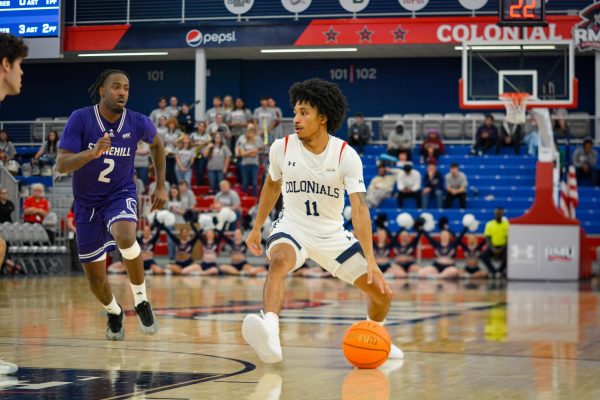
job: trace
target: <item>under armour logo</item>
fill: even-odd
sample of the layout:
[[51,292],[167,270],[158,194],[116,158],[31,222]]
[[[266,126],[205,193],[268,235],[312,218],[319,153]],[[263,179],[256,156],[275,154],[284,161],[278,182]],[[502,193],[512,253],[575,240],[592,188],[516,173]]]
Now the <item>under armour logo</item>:
[[294,166],[297,164],[294,162],[288,161],[288,166]]
[[361,179],[359,180],[358,181],[359,184],[363,184],[365,182]]
[[139,295],[142,295],[142,292],[138,292],[135,294]]
[[522,248],[517,245],[512,245],[510,250],[511,252],[511,258],[513,259],[517,259],[522,257],[523,256],[528,260],[534,259],[535,256],[534,251],[535,249],[533,245],[528,245]]

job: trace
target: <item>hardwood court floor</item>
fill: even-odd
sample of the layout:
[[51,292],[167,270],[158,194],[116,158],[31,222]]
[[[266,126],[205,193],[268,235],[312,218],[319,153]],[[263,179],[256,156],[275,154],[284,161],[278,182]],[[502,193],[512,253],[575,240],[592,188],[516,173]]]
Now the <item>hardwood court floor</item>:
[[159,316],[161,329],[157,336],[143,336],[138,329],[127,279],[122,276],[109,277],[118,300],[128,311],[125,342],[104,341],[105,319],[82,276],[0,279],[0,358],[18,363],[20,369],[16,376],[0,377],[0,399],[25,399],[348,399],[600,399],[600,327],[599,296],[596,283],[487,283],[420,281],[393,281],[394,302],[387,326],[394,342],[405,351],[405,362],[389,362],[377,370],[353,370],[346,362],[340,349],[341,337],[349,324],[365,317],[365,299],[358,291],[334,279],[291,278],[281,325],[284,363],[265,367],[243,341],[240,331],[242,316],[260,309],[263,279],[148,277],[149,295]]

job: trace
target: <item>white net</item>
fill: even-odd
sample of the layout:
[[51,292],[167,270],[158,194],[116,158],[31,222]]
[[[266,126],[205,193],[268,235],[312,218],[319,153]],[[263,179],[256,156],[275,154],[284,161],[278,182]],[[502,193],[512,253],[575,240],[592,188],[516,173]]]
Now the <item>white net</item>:
[[506,110],[506,121],[513,124],[524,124],[526,121],[526,117],[527,101],[530,96],[528,93],[505,93],[500,96],[503,101],[504,99]]

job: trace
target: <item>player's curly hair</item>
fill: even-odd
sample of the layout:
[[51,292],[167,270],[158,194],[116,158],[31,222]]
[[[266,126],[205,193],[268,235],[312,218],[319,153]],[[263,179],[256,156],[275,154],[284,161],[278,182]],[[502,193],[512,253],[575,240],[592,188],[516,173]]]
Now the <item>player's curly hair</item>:
[[127,73],[121,70],[115,69],[107,69],[102,71],[94,83],[89,87],[88,92],[93,104],[100,102],[99,88],[103,86],[105,82],[108,77],[114,74],[120,74],[125,75],[129,80],[129,77]]
[[290,104],[293,109],[298,102],[305,102],[316,108],[319,113],[327,117],[327,131],[332,134],[339,129],[343,121],[348,110],[347,98],[343,95],[338,85],[318,78],[314,78],[301,82],[297,82],[292,85],[289,91],[290,97]]
[[0,60],[7,58],[7,59],[11,65],[16,59],[23,58],[27,57],[28,53],[28,46],[24,43],[23,39],[7,33],[0,33]]

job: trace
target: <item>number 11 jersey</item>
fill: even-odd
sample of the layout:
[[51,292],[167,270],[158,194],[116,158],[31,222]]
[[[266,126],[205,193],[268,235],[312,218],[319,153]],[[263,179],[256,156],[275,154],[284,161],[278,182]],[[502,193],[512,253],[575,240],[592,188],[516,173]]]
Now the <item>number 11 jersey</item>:
[[138,141],[142,140],[151,144],[156,133],[156,128],[148,117],[140,113],[124,109],[121,118],[111,124],[100,115],[99,106],[95,105],[74,111],[68,121],[59,142],[59,148],[75,153],[94,148],[95,144],[105,133],[109,133],[112,147],[98,158],[91,161],[75,172],[73,176],[73,192],[75,201],[92,207],[108,202],[114,193],[129,192],[135,198],[135,184],[133,180],[134,162]]
[[277,181],[281,179],[281,189],[283,197],[283,209],[279,219],[274,224],[273,229],[280,223],[291,223],[307,233],[323,238],[343,230],[344,193],[366,192],[363,175],[362,162],[356,151],[339,138],[330,135],[326,149],[320,154],[313,154],[306,149],[297,135],[293,134],[275,141],[271,147],[269,157],[270,161],[269,174],[272,180]]

